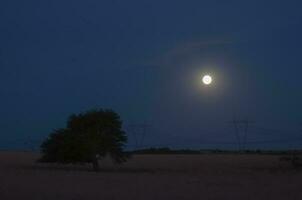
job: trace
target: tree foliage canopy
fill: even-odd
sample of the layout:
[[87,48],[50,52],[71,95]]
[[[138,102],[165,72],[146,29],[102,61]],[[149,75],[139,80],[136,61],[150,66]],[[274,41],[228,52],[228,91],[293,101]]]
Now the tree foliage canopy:
[[127,140],[126,134],[122,129],[122,122],[118,114],[111,110],[105,110],[100,109],[96,110],[93,110],[83,113],[71,115],[68,120],[66,128],[54,130],[45,141],[41,145],[42,154],[41,162],[79,163],[83,163],[88,162],[93,163],[95,168],[98,168],[97,160],[108,154],[118,163],[126,161],[127,157],[123,149]]

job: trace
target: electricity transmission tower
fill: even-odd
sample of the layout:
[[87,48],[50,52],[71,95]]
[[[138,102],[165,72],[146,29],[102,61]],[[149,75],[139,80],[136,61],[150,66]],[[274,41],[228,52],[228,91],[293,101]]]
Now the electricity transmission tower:
[[238,146],[238,150],[240,151],[245,150],[246,146],[246,142],[247,138],[248,130],[251,123],[255,123],[254,122],[247,119],[242,119],[238,120],[234,118],[233,120],[228,123],[231,123],[233,125],[234,129],[234,131]]
[[141,148],[143,146],[144,140],[146,136],[147,132],[147,129],[152,125],[150,125],[146,123],[143,123],[139,124],[132,124],[128,125],[128,127],[133,136],[135,144],[135,149]]
[[28,149],[28,150],[32,151],[36,151],[39,147],[39,144],[41,144],[41,141],[39,140],[34,139],[30,138],[28,138],[24,141],[24,145],[26,145]]

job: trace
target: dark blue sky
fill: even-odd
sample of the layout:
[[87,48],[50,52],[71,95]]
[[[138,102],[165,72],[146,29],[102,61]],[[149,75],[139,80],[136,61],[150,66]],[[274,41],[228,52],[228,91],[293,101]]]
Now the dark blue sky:
[[[0,5],[0,135],[0,148],[24,148],[24,141],[40,140],[46,137],[52,129],[64,126],[68,115],[94,108],[111,108],[119,112],[126,124],[151,123],[143,145],[156,145],[178,147],[207,148],[232,148],[236,146],[233,127],[226,123],[235,117],[249,119],[255,122],[250,127],[247,139],[250,148],[293,148],[302,147],[302,92],[301,66],[302,24],[301,1],[256,0],[252,1],[233,0],[227,1],[210,0],[206,1],[120,0],[89,0],[81,1],[51,0],[39,1],[1,0]],[[200,76],[208,72],[214,77],[214,84],[205,88],[200,82]],[[132,130],[128,128],[130,146],[134,144]]]

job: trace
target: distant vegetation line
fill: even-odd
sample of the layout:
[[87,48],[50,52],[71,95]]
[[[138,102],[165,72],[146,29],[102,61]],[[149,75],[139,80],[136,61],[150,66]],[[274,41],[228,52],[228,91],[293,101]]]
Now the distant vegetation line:
[[167,147],[163,148],[151,148],[141,149],[130,151],[129,152],[129,153],[134,154],[252,154],[275,155],[302,154],[302,149],[292,150],[241,150],[232,150],[212,149],[203,149],[199,150],[185,149],[171,149]]
[[[39,151],[39,147],[41,143],[39,140],[34,140],[18,139],[20,140],[10,141],[9,144],[14,144],[13,147],[9,148],[6,144],[6,147],[1,147],[0,145],[0,150],[11,150],[9,149],[18,150]],[[298,138],[284,139],[267,140],[251,141],[246,141],[244,144],[246,145],[244,149],[249,152],[262,151],[262,152],[267,151],[260,148],[256,148],[259,150],[254,150],[255,148],[249,149],[248,145],[263,144],[291,144],[298,143],[302,141],[302,139],[297,137]],[[145,145],[129,144],[128,143],[127,148],[132,149],[133,152],[150,149],[170,149],[170,151],[173,151],[169,148],[172,146],[179,145],[181,144],[175,142],[171,142],[169,143],[151,144]],[[238,148],[237,145],[238,147],[238,142],[234,141],[235,142],[196,142],[198,141],[194,142],[194,147],[195,145],[199,144],[202,150],[202,145],[224,145],[233,146],[234,148]],[[283,152],[292,151],[292,149],[285,149],[283,150],[267,150],[268,151],[279,152]],[[218,151],[225,152],[238,152],[238,149],[236,150],[227,150],[221,149]],[[196,150],[196,146],[190,150],[191,153],[193,153],[200,150]],[[220,148],[218,148],[213,147],[208,151],[215,151]],[[185,149],[183,150],[187,150],[189,149]]]

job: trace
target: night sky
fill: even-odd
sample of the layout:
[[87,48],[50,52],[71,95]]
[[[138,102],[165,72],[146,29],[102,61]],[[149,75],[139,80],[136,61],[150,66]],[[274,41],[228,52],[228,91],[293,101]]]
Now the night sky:
[[[0,0],[0,149],[29,148],[45,138],[53,129],[65,126],[66,118],[71,114],[95,108],[111,108],[118,112],[122,118],[129,137],[129,148],[135,148],[134,128],[128,125],[149,124],[144,141],[140,138],[139,146],[168,146],[176,148],[237,148],[234,127],[228,122],[234,119],[246,119],[251,121],[248,131],[247,140],[247,148],[302,148],[302,62],[301,58],[302,32],[302,2],[298,0],[294,1],[262,0],[247,1],[237,0],[170,1],[158,0],[75,0],[71,1],[63,0]],[[202,75],[210,73],[215,81],[209,86],[204,86],[201,82]]]

